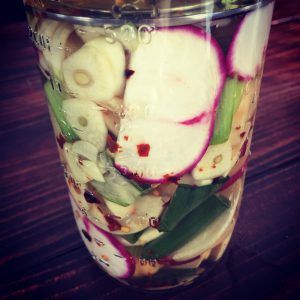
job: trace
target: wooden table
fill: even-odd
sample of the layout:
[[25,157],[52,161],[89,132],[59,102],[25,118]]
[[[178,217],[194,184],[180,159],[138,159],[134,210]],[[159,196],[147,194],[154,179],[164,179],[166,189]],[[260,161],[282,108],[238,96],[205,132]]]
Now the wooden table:
[[300,85],[300,42],[299,1],[281,1],[277,3],[270,39],[252,149],[253,153],[248,172],[244,199],[238,223],[227,256],[204,281],[197,283],[186,290],[173,293],[151,295],[135,292],[119,286],[104,275],[91,260],[79,237],[73,218],[50,124],[32,48],[27,38],[25,23],[10,24],[0,28],[1,51],[0,62],[1,132],[1,185],[0,228],[1,240],[0,255],[1,299],[93,299],[233,299],[295,299],[300,292],[300,217],[300,159],[300,107],[299,103]]

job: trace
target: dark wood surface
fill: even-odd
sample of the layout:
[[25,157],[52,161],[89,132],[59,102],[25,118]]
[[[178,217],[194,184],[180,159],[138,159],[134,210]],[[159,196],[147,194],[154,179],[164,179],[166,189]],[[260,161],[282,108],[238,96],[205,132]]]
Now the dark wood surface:
[[0,299],[181,299],[185,298],[194,299],[300,299],[300,133],[300,42],[299,1],[282,1],[277,3],[270,39],[252,149],[252,157],[248,171],[243,203],[237,225],[225,259],[206,278],[183,291],[152,295],[132,291],[118,285],[103,274],[90,258],[79,237],[71,211],[44,98],[32,48],[27,38],[25,23],[16,23],[0,27],[1,54],[0,59],[0,126],[1,189],[0,216],[0,274],[1,282]]

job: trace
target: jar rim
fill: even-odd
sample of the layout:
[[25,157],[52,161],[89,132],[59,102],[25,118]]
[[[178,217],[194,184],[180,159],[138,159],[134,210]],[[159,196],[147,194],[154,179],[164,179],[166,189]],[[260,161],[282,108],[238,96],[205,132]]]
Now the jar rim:
[[[134,9],[125,6],[121,11],[119,16],[114,15],[113,6],[111,10],[108,9],[92,8],[71,5],[51,0],[33,1],[35,5],[31,4],[25,3],[25,9],[41,13],[47,17],[60,21],[65,21],[80,25],[96,26],[108,24],[111,25],[121,25],[125,23],[132,22],[136,24],[146,24],[158,26],[175,26],[195,23],[203,21],[208,19],[215,20],[236,15],[242,14],[266,5],[275,0],[254,0],[249,2],[249,0],[240,1],[246,5],[239,7],[234,7],[227,9],[221,8],[215,5],[221,1],[215,0],[208,0],[192,5],[183,7],[181,6],[165,8],[153,7],[153,9]],[[36,5],[38,3],[42,6]]]

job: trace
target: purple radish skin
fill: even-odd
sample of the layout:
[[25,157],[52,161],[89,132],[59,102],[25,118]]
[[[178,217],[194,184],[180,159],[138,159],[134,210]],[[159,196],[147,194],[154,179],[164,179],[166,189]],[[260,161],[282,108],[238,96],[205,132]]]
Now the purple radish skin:
[[[170,94],[161,98],[156,95],[153,103],[137,100],[136,95],[130,89],[140,89],[144,87],[154,89],[149,82],[141,80],[140,85],[134,84],[132,88],[132,80],[138,76],[142,78],[156,67],[151,64],[144,64],[140,61],[146,57],[153,58],[153,52],[149,53],[148,45],[138,48],[132,60],[133,67],[140,66],[135,69],[135,73],[128,79],[125,94],[125,117],[122,121],[117,143],[120,151],[116,153],[115,166],[121,173],[143,182],[154,183],[168,182],[170,178],[178,178],[192,170],[204,155],[210,142],[213,132],[215,115],[225,79],[225,71],[223,54],[219,46],[213,38],[200,29],[190,26],[184,26],[170,29],[161,29],[154,33],[154,37],[151,43],[155,40],[155,34],[158,34],[169,50],[173,54],[172,49],[177,47],[173,43],[177,43],[178,37],[186,38],[186,47],[193,48],[194,44],[205,52],[195,54],[194,60],[189,57],[190,62],[196,60],[201,65],[204,61],[209,59],[214,62],[214,67],[206,66],[209,75],[216,81],[213,95],[209,94],[211,98],[201,100],[201,94],[198,98],[201,104],[192,111],[179,114],[180,110],[190,106],[180,100],[176,103],[180,108],[171,111],[170,100]],[[181,58],[173,56],[162,70],[167,74],[170,70],[175,72],[174,77],[180,76],[177,69],[173,67]],[[141,144],[149,144],[149,157],[137,155],[136,147]],[[157,64],[164,66],[159,59],[165,59],[167,54],[163,54],[157,49]],[[192,89],[199,90],[199,86],[203,85],[200,80]],[[156,97],[160,99],[160,105],[155,105]],[[192,100],[192,104],[199,105],[199,101]],[[166,152],[174,158],[166,157]],[[192,77],[185,71],[187,78]],[[162,99],[166,99],[166,103],[162,103]],[[163,107],[169,105],[169,110]],[[204,86],[208,85],[206,79]],[[191,86],[184,87],[188,90]],[[166,37],[162,35],[166,31]],[[168,89],[172,90],[170,85]],[[146,107],[148,108],[145,114]]]
[[[122,244],[115,238],[108,233],[101,229],[90,221],[86,216],[84,216],[77,204],[70,196],[76,222],[79,230],[85,229],[87,234],[91,237],[91,242],[87,242],[85,238],[85,233],[80,232],[83,239],[88,249],[92,253],[93,257],[103,268],[107,272],[112,276],[121,279],[125,279],[130,277],[134,274],[135,268],[135,260]],[[112,260],[116,269],[112,269]],[[124,269],[120,274],[120,271],[122,268]],[[109,249],[105,249],[106,246]]]
[[239,80],[248,81],[254,78],[262,66],[264,56],[267,46],[271,22],[274,3],[273,2],[263,7],[255,10],[247,14],[241,22],[230,45],[227,57],[227,67],[229,75],[232,76],[238,75]]
[[[129,142],[119,138],[118,143],[121,147],[121,152],[116,154],[115,166],[120,172],[126,176],[133,177],[139,181],[151,183],[158,183],[169,182],[171,178],[178,178],[192,170],[204,155],[209,145],[213,130],[214,123],[210,121],[205,121],[191,125],[187,125],[167,123],[161,123],[138,120],[140,121],[130,123],[130,129],[133,130],[136,128],[145,128],[141,132],[139,139],[128,148],[125,144]],[[146,143],[150,145],[149,157],[139,157],[135,150],[134,146],[142,143]],[[156,131],[157,135],[157,141],[154,146],[147,138],[149,132],[149,139],[155,135],[149,131]],[[158,149],[155,156],[152,160],[152,156],[151,148]],[[182,134],[182,138],[181,143],[177,143],[180,131]],[[164,157],[164,153],[171,155],[168,160]],[[173,164],[177,165],[182,163],[183,160],[184,166],[176,166],[176,171]],[[166,151],[166,145],[172,145],[171,149]],[[191,141],[193,142],[188,149],[186,145]],[[129,137],[129,141],[131,141],[131,135],[126,133]],[[170,129],[164,131],[167,126]],[[185,155],[186,151],[192,151]],[[126,159],[129,164],[125,165]],[[173,132],[169,135],[171,128]],[[142,123],[147,124],[142,127]],[[194,149],[190,148],[194,144]],[[171,136],[171,142],[168,141]],[[189,138],[187,134],[191,135]],[[171,160],[172,155],[174,159]],[[131,163],[131,170],[129,165]],[[197,144],[197,138],[199,141]],[[150,158],[151,160],[147,163]],[[177,131],[178,135],[176,136]]]
[[[208,113],[214,110],[217,106],[223,86],[226,74],[225,67],[225,60],[221,48],[213,38],[201,29],[191,26],[183,26],[174,28],[164,28],[153,32],[151,42],[146,45],[141,45],[132,56],[129,68],[135,72],[127,81],[124,99],[125,106],[128,114],[132,117],[138,118],[139,117],[153,119],[160,121],[168,121],[186,124],[192,124],[201,119],[201,115],[206,112]],[[163,44],[164,51],[160,51]],[[176,106],[174,106],[174,98],[176,101]],[[182,42],[179,46],[178,41]]]

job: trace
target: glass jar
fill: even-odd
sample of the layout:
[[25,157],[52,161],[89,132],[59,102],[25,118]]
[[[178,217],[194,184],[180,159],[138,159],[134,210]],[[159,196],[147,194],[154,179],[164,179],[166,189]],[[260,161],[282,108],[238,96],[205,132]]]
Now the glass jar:
[[35,46],[54,131],[76,222],[82,238],[93,259],[104,271],[124,284],[149,290],[161,290],[189,284],[204,273],[222,257],[230,240],[237,218],[241,200],[262,73],[273,9],[273,1],[214,0],[202,1],[125,1],[25,0],[30,36]]

